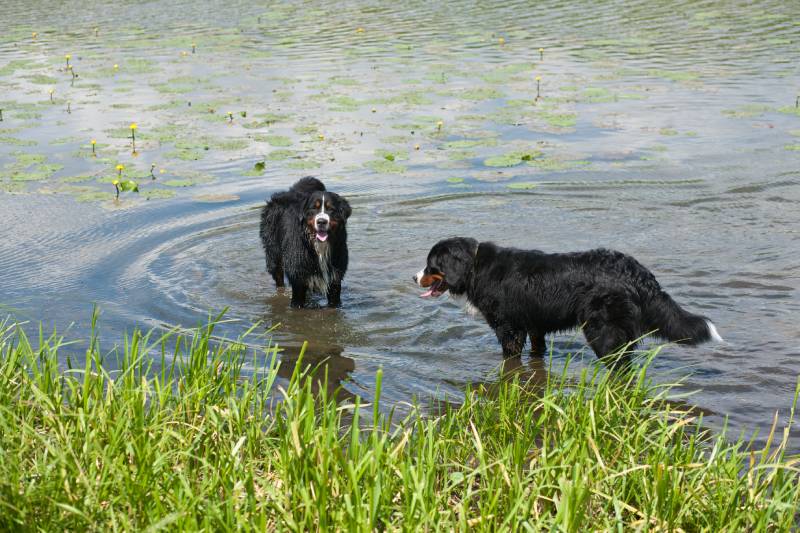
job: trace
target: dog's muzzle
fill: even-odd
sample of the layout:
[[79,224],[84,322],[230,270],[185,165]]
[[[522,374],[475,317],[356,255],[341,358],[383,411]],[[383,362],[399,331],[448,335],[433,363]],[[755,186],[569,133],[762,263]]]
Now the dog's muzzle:
[[324,213],[321,213],[315,216],[314,223],[314,228],[316,233],[316,237],[318,241],[324,242],[328,239],[328,232],[330,225],[330,218],[328,214]]

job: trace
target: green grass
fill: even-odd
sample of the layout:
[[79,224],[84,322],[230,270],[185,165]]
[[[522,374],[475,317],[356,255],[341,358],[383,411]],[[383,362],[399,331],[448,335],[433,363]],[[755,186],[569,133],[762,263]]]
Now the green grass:
[[[34,344],[17,325],[0,324],[0,530],[338,530],[342,531],[395,530],[621,530],[631,528],[661,530],[787,530],[798,524],[798,458],[785,455],[788,433],[771,432],[765,451],[751,451],[745,444],[710,435],[691,411],[664,401],[666,389],[652,386],[641,371],[631,373],[585,372],[577,378],[551,373],[543,386],[533,387],[513,377],[489,386],[468,389],[460,406],[444,406],[427,416],[415,408],[401,420],[392,420],[379,405],[382,377],[379,370],[370,404],[357,398],[338,404],[303,371],[302,356],[288,382],[278,380],[277,349],[255,349],[239,341],[215,342],[212,323],[187,336],[132,333],[115,352],[103,352],[94,334],[82,348],[41,332]],[[73,368],[76,354],[87,363]],[[245,373],[245,364],[258,370]]]

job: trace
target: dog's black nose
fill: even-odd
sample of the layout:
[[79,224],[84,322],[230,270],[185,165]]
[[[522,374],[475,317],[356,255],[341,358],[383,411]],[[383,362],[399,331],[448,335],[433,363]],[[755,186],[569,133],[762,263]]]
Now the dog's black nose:
[[319,218],[318,220],[317,218],[317,225],[320,226],[327,226],[328,224],[328,220],[323,218]]

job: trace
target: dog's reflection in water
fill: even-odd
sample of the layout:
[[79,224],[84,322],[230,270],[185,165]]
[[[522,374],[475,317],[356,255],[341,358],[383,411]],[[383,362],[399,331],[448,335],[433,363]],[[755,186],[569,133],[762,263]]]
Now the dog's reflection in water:
[[355,368],[355,360],[344,355],[344,347],[341,343],[358,342],[359,335],[355,332],[341,310],[328,308],[315,308],[291,309],[288,294],[281,292],[267,298],[263,321],[269,329],[275,327],[274,340],[280,348],[279,359],[281,363],[278,372],[280,377],[288,380],[293,375],[304,341],[306,344],[300,367],[311,380],[311,387],[314,394],[318,394],[324,386],[329,398],[334,396],[337,401],[353,398],[352,394],[343,386]]
[[[317,397],[324,388],[327,397],[340,401],[351,399],[355,396],[346,389],[344,385],[355,368],[355,363],[353,359],[342,355],[343,347],[334,345],[321,345],[310,342],[306,346],[300,365],[297,371],[302,373],[302,381],[310,380],[310,386],[313,394]],[[284,346],[280,356],[280,365],[278,369],[278,375],[287,380],[291,378],[296,369],[302,346],[293,344]]]

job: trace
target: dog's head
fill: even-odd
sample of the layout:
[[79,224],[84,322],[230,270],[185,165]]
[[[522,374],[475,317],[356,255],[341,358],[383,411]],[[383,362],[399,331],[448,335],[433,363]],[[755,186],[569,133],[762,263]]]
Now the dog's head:
[[303,219],[308,233],[319,242],[326,242],[330,236],[335,237],[344,230],[347,218],[351,215],[351,208],[348,202],[337,194],[326,191],[315,191],[306,196],[306,201],[304,206]]
[[420,296],[425,297],[437,297],[449,290],[452,294],[459,295],[466,291],[468,279],[472,272],[474,261],[478,246],[478,241],[470,238],[450,238],[438,242],[429,252],[426,267],[413,276],[414,281],[422,287],[429,289]]

